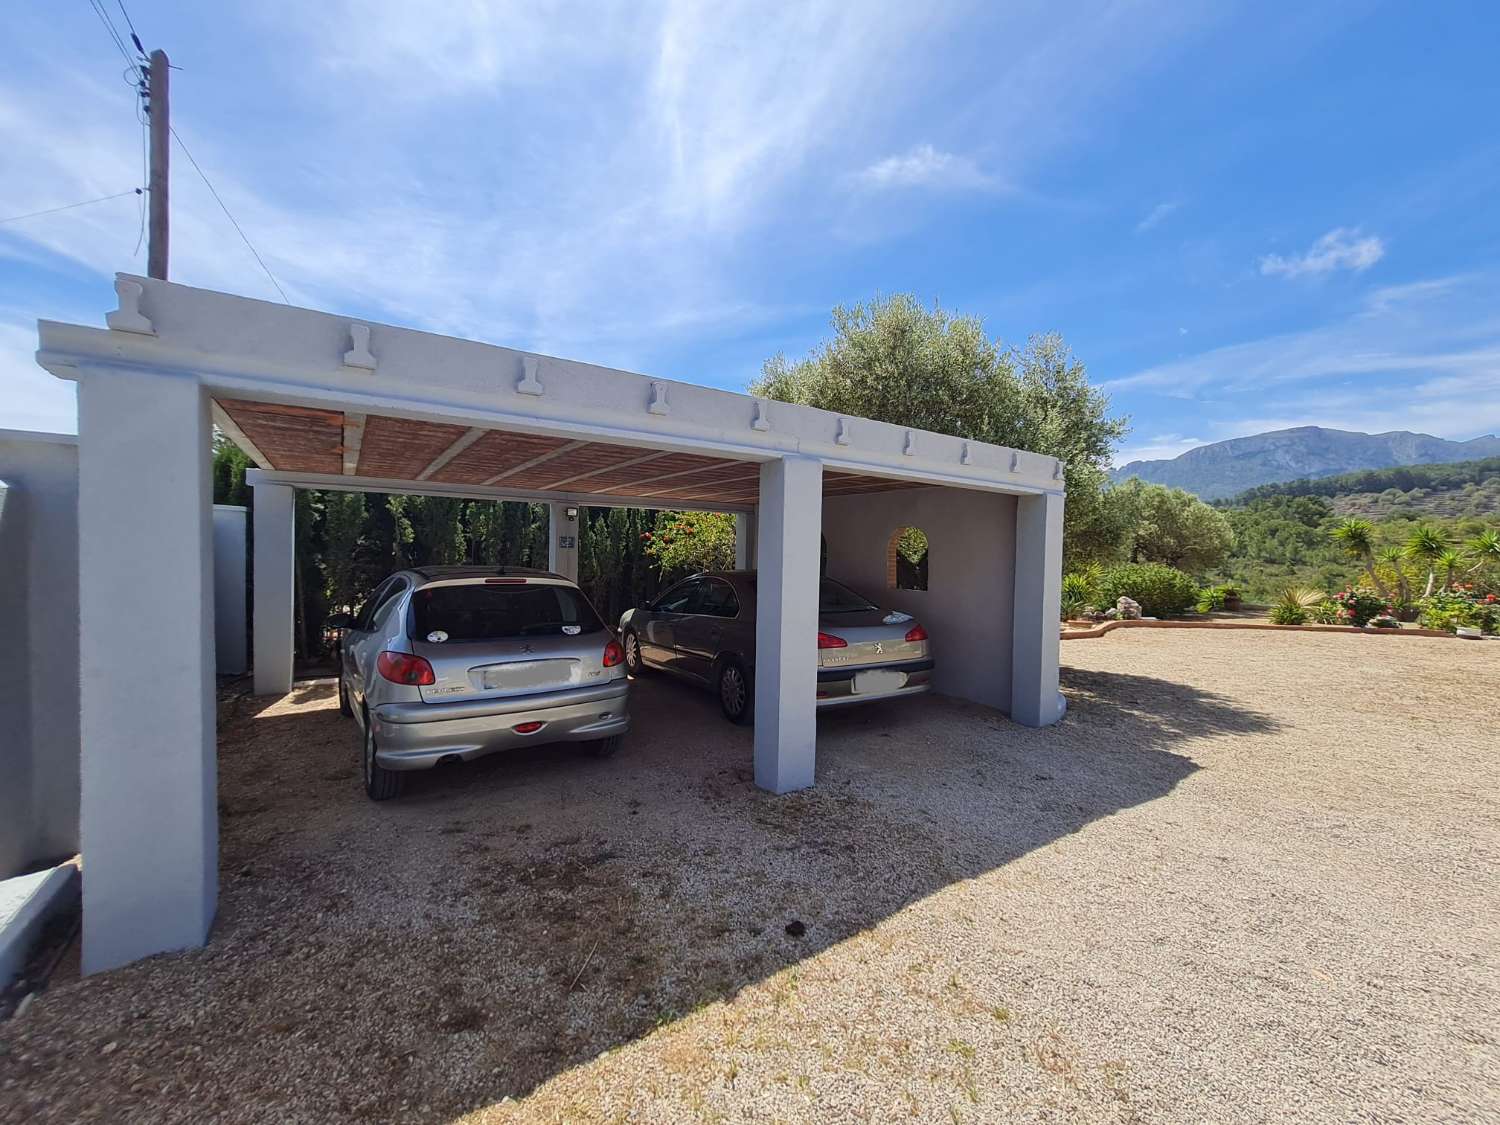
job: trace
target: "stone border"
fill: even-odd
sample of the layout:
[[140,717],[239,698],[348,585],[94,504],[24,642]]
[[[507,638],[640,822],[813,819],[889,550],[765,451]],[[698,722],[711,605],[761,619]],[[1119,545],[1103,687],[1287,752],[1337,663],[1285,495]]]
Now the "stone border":
[[1180,621],[1134,619],[1107,621],[1086,629],[1061,630],[1060,639],[1086,639],[1102,636],[1111,631],[1122,628],[1202,629],[1298,631],[1377,635],[1434,637],[1464,640],[1449,632],[1429,629],[1388,628],[1314,624],[1294,625],[1279,625],[1266,622],[1204,621]]

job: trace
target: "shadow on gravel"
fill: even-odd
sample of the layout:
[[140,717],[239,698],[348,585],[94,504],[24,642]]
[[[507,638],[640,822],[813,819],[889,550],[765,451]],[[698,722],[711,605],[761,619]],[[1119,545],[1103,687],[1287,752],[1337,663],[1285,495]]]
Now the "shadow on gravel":
[[[131,1033],[113,1055],[87,1054],[84,1074],[47,1090],[46,1062],[34,1053],[27,1086],[52,1113],[102,1103],[161,1120],[188,1118],[195,1106],[138,1081],[187,1003],[214,1016],[192,1025],[196,1089],[233,1088],[237,1117],[443,1120],[529,1091],[553,1076],[822,951],[955,882],[990,872],[1119,810],[1162,797],[1197,768],[1181,749],[1194,736],[1266,734],[1275,722],[1222,697],[1149,677],[1064,670],[1070,713],[1057,727],[1031,731],[983,707],[932,696],[833,712],[820,719],[817,787],[777,798],[752,786],[750,731],[724,724],[710,695],[654,676],[634,685],[634,728],[619,756],[600,762],[567,747],[545,747],[415,776],[401,800],[373,805],[359,789],[355,726],[337,714],[331,684],[301,686],[271,714],[265,701],[242,696],[221,701],[222,907],[210,947],[106,975],[134,996]],[[91,1002],[87,980],[71,1003]]]

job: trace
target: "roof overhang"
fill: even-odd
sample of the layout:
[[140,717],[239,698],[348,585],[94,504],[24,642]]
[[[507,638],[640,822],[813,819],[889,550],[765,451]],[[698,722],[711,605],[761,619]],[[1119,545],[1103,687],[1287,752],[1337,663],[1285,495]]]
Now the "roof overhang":
[[42,320],[38,363],[62,379],[129,378],[133,373],[162,372],[197,379],[213,399],[215,420],[274,480],[305,485],[480,496],[555,498],[591,504],[735,508],[757,503],[758,463],[791,455],[813,456],[826,464],[825,489],[833,494],[936,484],[1014,493],[1062,492],[1062,464],[1051,457],[827,411],[472,341],[126,275],[117,276],[120,308],[109,314],[109,330]]

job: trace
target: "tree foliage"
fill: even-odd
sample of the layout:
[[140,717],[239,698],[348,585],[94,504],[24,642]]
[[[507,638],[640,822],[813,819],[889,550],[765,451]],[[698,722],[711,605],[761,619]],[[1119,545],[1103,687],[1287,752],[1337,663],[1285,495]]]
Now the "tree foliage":
[[1058,335],[1034,336],[1023,349],[1007,348],[988,337],[978,317],[953,315],[935,306],[929,310],[912,295],[900,294],[833,311],[833,337],[815,347],[806,358],[792,361],[779,354],[767,361],[750,391],[756,395],[1037,452],[1063,460],[1068,497],[1065,509],[1065,550],[1071,561],[1085,560],[1118,537],[1100,503],[1112,455],[1127,429],[1126,420],[1110,416],[1108,398],[1088,382],[1084,368]]
[[1196,574],[1201,574],[1220,565],[1228,556],[1234,544],[1234,530],[1225,515],[1186,491],[1132,478],[1104,494],[1103,507],[1125,528],[1124,549],[1130,562],[1157,562]]
[[646,554],[656,561],[664,575],[673,577],[704,570],[727,570],[733,568],[735,561],[735,531],[734,516],[724,513],[702,512],[681,512],[669,521],[658,525],[657,529],[644,534]]

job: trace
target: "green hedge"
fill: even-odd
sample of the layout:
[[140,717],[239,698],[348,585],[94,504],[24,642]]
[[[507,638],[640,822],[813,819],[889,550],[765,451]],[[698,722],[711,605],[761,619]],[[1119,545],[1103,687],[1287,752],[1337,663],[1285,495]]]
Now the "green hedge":
[[1103,609],[1114,608],[1120,596],[1128,596],[1139,603],[1145,616],[1160,617],[1181,615],[1196,604],[1200,593],[1197,582],[1189,575],[1172,567],[1158,564],[1127,564],[1105,569],[1094,584],[1098,608]]

